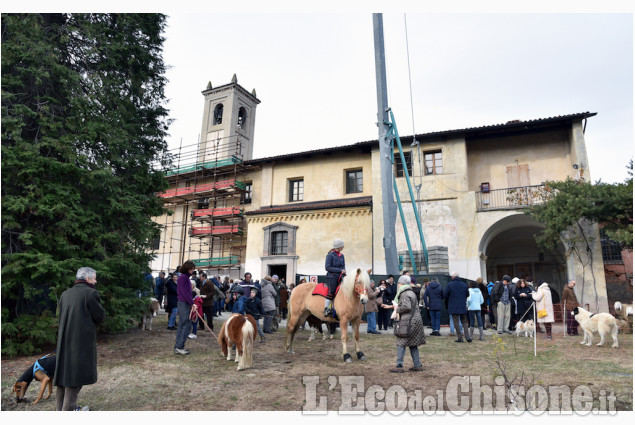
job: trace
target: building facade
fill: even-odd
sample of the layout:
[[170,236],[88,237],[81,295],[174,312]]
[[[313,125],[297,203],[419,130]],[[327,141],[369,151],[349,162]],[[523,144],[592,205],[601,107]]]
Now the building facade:
[[[171,270],[189,258],[202,268],[237,278],[249,270],[256,278],[277,274],[292,282],[300,275],[325,275],[324,260],[336,237],[344,240],[347,269],[364,268],[379,274],[386,274],[383,241],[383,216],[378,141],[366,141],[342,146],[264,158],[252,158],[255,110],[259,100],[234,81],[229,85],[206,89],[201,142],[191,149],[191,161],[167,171],[171,186],[163,196],[174,214],[156,219],[166,229],[157,247],[153,270]],[[595,261],[589,261],[587,250],[563,245],[553,252],[541,252],[533,237],[542,227],[522,211],[528,205],[542,201],[544,183],[549,180],[590,179],[584,139],[585,122],[596,113],[581,113],[529,121],[511,121],[504,124],[423,134],[402,139],[407,170],[411,177],[418,212],[413,209],[401,162],[396,161],[393,172],[413,250],[421,255],[423,248],[417,237],[416,215],[420,218],[426,246],[447,247],[448,269],[470,279],[498,280],[505,274],[547,281],[560,292],[568,279],[576,279],[578,298],[592,310],[608,311],[607,295],[599,236],[591,242],[590,251]],[[407,250],[406,235],[399,215],[395,228],[398,252]],[[589,223],[587,231],[597,235],[597,227]],[[416,264],[420,274],[425,272],[426,263]],[[224,116],[218,122],[219,108]],[[184,151],[179,158],[189,158]]]

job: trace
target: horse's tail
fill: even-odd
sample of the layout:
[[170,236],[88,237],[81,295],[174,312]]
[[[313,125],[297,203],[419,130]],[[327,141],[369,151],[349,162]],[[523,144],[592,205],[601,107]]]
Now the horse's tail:
[[252,366],[252,362],[253,344],[255,331],[253,325],[249,320],[245,320],[245,322],[242,327],[242,337],[243,353],[242,357],[244,368],[249,368]]

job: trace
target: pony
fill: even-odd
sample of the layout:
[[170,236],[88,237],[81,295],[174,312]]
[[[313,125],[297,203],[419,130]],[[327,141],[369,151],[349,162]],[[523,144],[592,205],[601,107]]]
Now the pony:
[[217,337],[218,343],[220,344],[222,353],[226,357],[228,361],[231,361],[234,348],[236,349],[235,362],[238,363],[237,370],[239,371],[252,367],[253,343],[255,339],[257,326],[253,316],[234,313],[224,322]]
[[315,283],[307,283],[297,286],[292,292],[288,302],[289,317],[285,339],[285,348],[288,353],[293,353],[293,339],[300,325],[312,314],[325,322],[339,322],[341,331],[342,351],[344,361],[351,362],[351,356],[347,351],[348,323],[351,323],[354,333],[356,354],[359,360],[364,360],[365,356],[360,348],[359,339],[359,328],[363,311],[363,306],[368,300],[368,292],[370,288],[370,278],[368,272],[357,269],[356,274],[345,275],[333,302],[334,307],[339,319],[331,317],[323,317],[324,305],[324,297],[311,295],[317,284]]
[[152,331],[152,325],[153,317],[156,317],[158,311],[160,306],[158,301],[156,298],[152,298],[150,303],[143,312],[142,325],[141,330],[148,330]]

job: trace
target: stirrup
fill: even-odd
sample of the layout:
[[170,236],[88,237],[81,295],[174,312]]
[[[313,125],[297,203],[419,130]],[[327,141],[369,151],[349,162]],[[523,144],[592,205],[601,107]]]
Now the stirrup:
[[325,307],[324,312],[324,317],[329,317],[331,316],[333,312],[332,308],[328,307]]

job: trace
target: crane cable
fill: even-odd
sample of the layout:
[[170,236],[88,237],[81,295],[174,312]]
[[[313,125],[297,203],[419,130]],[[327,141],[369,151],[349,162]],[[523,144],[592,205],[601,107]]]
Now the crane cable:
[[[421,210],[420,193],[422,185],[423,166],[421,158],[421,150],[419,147],[419,143],[416,138],[414,112],[412,88],[411,73],[409,54],[409,50],[408,35],[406,14],[404,12],[404,19],[405,35],[407,59],[408,70],[411,111],[413,141],[411,145],[411,162],[414,158],[413,152],[415,145],[417,148],[417,158],[419,166],[419,183],[415,183],[415,188],[417,192],[417,211],[413,213],[418,215],[419,222],[421,222]],[[413,181],[414,179],[414,172],[413,174]],[[421,249],[423,252],[423,245]],[[426,268],[427,270],[427,263]]]

